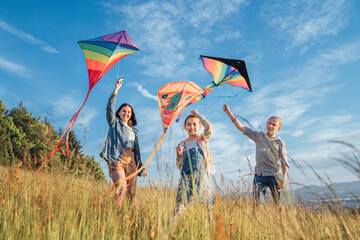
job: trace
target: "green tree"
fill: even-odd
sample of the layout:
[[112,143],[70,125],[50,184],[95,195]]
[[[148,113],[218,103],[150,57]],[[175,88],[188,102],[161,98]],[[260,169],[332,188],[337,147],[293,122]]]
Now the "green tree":
[[16,153],[21,151],[23,142],[25,137],[25,135],[21,129],[17,128],[13,121],[13,117],[7,116],[7,111],[5,106],[3,105],[1,99],[0,102],[0,154],[1,160],[0,158],[0,163],[4,165],[13,164],[15,159],[19,157]]
[[[50,152],[55,149],[62,133],[60,129],[57,133],[46,117],[41,122],[42,116],[34,117],[32,111],[30,114],[21,101],[18,106],[9,111],[5,107],[0,99],[0,164],[6,165],[15,163],[17,161],[25,160],[31,164],[35,169],[42,165],[41,160],[35,165],[34,155],[36,155],[38,160],[45,159]],[[62,151],[58,151],[51,157],[47,161],[43,168],[53,171],[59,171],[69,173],[77,176],[90,175],[97,179],[105,179],[105,176],[99,164],[93,156],[85,156],[83,153],[83,148],[80,141],[72,130],[70,131],[68,139],[69,155],[68,157],[63,156]],[[66,147],[65,142],[66,134],[60,146],[66,153]]]
[[[30,159],[32,159],[32,163],[35,163],[32,156],[36,155],[39,160],[47,155],[52,148],[52,142],[47,140],[46,134],[49,130],[46,124],[41,123],[40,118],[41,120],[42,116],[36,117],[38,118],[33,117],[33,112],[29,113],[27,109],[21,101],[18,107],[14,108],[9,112],[8,117],[12,117],[15,126],[19,129],[24,133],[24,137],[21,142],[21,148],[15,151],[16,156],[21,159],[28,159],[27,155],[31,155]],[[41,163],[37,163],[37,167],[41,165]]]

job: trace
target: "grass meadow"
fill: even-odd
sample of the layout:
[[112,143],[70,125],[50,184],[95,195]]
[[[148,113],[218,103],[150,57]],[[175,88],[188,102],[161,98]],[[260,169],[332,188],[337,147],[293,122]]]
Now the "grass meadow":
[[283,206],[286,212],[281,212],[278,207],[269,204],[265,205],[261,212],[254,208],[252,200],[246,197],[240,197],[236,194],[236,189],[229,188],[216,198],[214,209],[214,220],[210,223],[206,207],[195,203],[189,205],[173,233],[169,235],[167,224],[175,205],[175,190],[163,183],[159,184],[153,183],[137,188],[136,203],[135,207],[130,207],[126,200],[122,209],[118,209],[109,192],[112,185],[104,181],[98,181],[87,178],[77,178],[72,176],[45,172],[33,173],[18,166],[0,168],[0,239],[278,239],[360,239],[360,218],[359,211],[349,211],[340,206],[336,207],[326,206],[320,211],[297,202]]

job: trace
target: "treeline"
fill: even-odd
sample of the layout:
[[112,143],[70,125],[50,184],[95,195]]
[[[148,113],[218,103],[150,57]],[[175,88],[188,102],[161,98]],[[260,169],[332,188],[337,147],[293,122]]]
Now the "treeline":
[[[33,117],[33,112],[30,114],[21,101],[18,106],[8,111],[0,99],[0,165],[14,165],[21,161],[25,164],[25,160],[32,165],[35,171],[42,165],[42,160],[51,150],[55,149],[62,133],[62,130],[55,131],[53,126],[47,119],[41,116],[37,117]],[[69,149],[70,153],[68,157],[64,157],[61,150],[48,159],[43,168],[49,171],[56,172],[62,172],[78,176],[87,175],[92,176],[96,179],[105,179],[105,176],[98,162],[96,161],[94,156],[88,156],[83,154],[83,149],[80,142],[72,130],[69,135]],[[34,155],[36,155],[39,162],[35,163]],[[66,147],[63,142],[61,146],[65,151]],[[29,168],[28,165],[24,164],[24,166]]]

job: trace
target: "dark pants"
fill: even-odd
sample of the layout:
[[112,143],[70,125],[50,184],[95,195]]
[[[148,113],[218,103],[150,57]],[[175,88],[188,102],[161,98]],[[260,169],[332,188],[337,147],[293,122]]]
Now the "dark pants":
[[271,192],[274,202],[278,203],[280,199],[280,191],[277,190],[278,185],[278,179],[274,176],[259,176],[255,174],[253,185],[253,195],[256,202],[258,205],[260,202],[260,193],[262,192],[265,197],[267,187],[270,187]]

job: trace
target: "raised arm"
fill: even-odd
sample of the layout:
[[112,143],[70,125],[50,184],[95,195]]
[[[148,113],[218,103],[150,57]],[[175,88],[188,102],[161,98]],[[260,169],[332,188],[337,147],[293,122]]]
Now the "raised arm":
[[115,107],[115,103],[117,95],[118,92],[121,87],[122,83],[122,78],[116,81],[115,88],[110,97],[108,103],[106,110],[106,115],[109,126],[112,126],[114,123],[116,119]]
[[200,136],[203,140],[208,141],[209,141],[210,137],[212,133],[212,127],[209,121],[207,120],[202,116],[195,110],[191,110],[190,112],[194,115],[200,119],[202,126],[203,124],[204,130],[204,131]]
[[224,112],[228,115],[231,120],[238,129],[243,132],[246,130],[245,126],[234,116],[229,107],[226,103],[223,107]]

